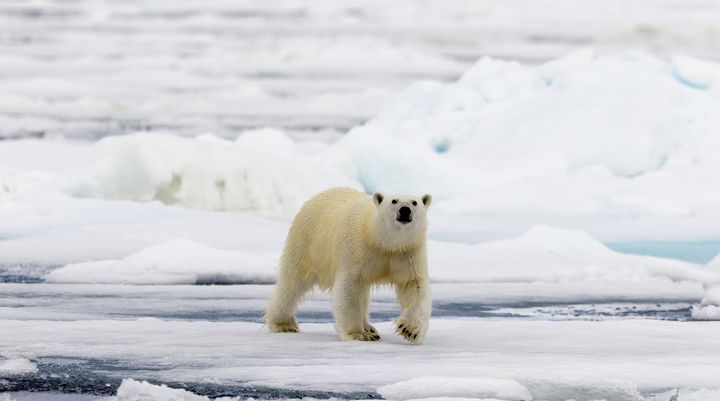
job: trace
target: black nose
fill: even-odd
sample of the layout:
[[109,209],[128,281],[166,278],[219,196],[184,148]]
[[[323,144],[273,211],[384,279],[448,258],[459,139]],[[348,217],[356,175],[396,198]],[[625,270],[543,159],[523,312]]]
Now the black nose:
[[399,209],[399,213],[401,217],[405,217],[410,216],[411,212],[411,210],[409,207],[405,206],[404,206]]

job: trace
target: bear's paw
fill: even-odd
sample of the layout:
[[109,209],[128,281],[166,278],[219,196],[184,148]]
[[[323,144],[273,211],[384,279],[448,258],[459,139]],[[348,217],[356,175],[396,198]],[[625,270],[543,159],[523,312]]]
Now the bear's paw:
[[367,332],[374,334],[378,334],[376,328],[369,323],[365,323],[364,326],[364,331]]
[[299,327],[296,321],[290,321],[286,322],[274,322],[268,323],[269,328],[271,332],[276,333],[284,333],[282,332],[296,333],[300,332]]
[[404,337],[406,340],[415,344],[419,344],[423,341],[425,329],[423,324],[404,317],[400,317],[396,322],[396,333]]
[[362,331],[364,332],[349,333],[343,338],[347,340],[368,341],[376,341],[380,340],[380,335],[366,331]]

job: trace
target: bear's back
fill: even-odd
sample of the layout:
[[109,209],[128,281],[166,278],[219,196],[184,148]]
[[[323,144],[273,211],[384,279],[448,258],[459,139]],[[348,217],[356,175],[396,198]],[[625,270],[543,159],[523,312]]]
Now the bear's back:
[[293,221],[283,255],[283,264],[288,268],[297,268],[304,277],[314,276],[321,288],[330,289],[334,281],[336,267],[339,262],[339,251],[346,241],[361,241],[367,216],[367,211],[372,209],[372,202],[369,196],[356,190],[348,188],[333,188],[316,195],[305,203]]

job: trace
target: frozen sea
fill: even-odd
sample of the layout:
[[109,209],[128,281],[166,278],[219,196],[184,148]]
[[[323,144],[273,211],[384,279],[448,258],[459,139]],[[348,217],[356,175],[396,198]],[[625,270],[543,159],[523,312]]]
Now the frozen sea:
[[0,51],[3,57],[0,67],[0,119],[3,127],[0,138],[27,137],[93,138],[148,129],[193,136],[206,131],[233,138],[246,129],[270,126],[317,137],[333,137],[377,114],[381,106],[412,81],[424,79],[453,81],[480,57],[488,56],[534,63],[545,61],[587,46],[606,50],[637,49],[668,57],[676,53],[718,61],[720,38],[717,16],[720,7],[714,0],[603,1],[544,0],[541,7],[531,0],[455,1],[367,1],[251,0],[119,2],[32,0],[5,0],[0,3]]
[[[717,324],[691,321],[693,299],[578,302],[537,301],[533,302],[459,301],[452,299],[457,291],[482,294],[488,285],[434,285],[432,332],[423,346],[410,346],[393,334],[389,323],[400,311],[389,294],[379,293],[374,297],[371,319],[378,324],[383,341],[369,344],[339,342],[332,328],[328,296],[316,295],[307,300],[298,315],[304,332],[296,335],[272,335],[263,330],[260,320],[261,310],[272,289],[269,285],[171,286],[1,284],[0,339],[5,355],[29,357],[36,368],[28,372],[5,373],[0,385],[4,391],[17,392],[39,391],[104,396],[115,395],[123,379],[148,380],[212,397],[224,396],[264,398],[331,397],[356,399],[379,398],[378,387],[422,376],[511,378],[521,383],[540,399],[583,399],[587,397],[641,400],[659,393],[676,392],[685,387],[707,387],[717,378]],[[447,389],[426,390],[430,395]]]
[[[720,179],[720,64],[720,3],[714,0],[651,0],[333,1],[132,1],[0,0],[0,400],[198,401],[224,397],[231,399],[545,400],[718,401],[720,391],[720,193],[710,184]],[[377,343],[341,342],[333,329],[329,295],[315,292],[300,306],[300,334],[269,334],[261,321],[291,218],[305,198],[337,184],[372,191],[434,193],[428,235],[434,311],[426,343],[414,347],[393,333],[392,323],[400,310],[387,287],[374,291],[370,317],[383,338]]]

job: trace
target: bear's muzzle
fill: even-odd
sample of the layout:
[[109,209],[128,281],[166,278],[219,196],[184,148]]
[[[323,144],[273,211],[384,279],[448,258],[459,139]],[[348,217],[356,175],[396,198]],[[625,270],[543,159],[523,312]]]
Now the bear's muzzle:
[[397,221],[402,223],[405,224],[412,222],[412,212],[410,208],[406,206],[403,206],[399,208],[398,213],[396,219]]

